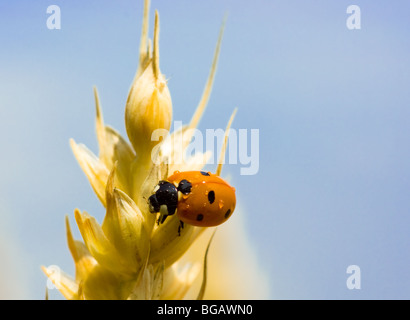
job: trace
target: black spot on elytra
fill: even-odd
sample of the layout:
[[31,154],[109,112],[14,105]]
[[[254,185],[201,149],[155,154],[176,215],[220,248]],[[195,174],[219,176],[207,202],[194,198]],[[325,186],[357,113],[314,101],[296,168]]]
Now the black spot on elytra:
[[192,188],[192,184],[188,181],[185,179],[184,179],[180,181],[178,185],[178,191],[179,191],[185,195],[189,194],[190,193]]
[[202,221],[204,217],[203,214],[198,214],[196,218],[197,221]]
[[228,209],[224,216],[226,220],[230,215],[231,213],[231,211],[232,210]]
[[208,199],[211,205],[215,200],[215,193],[214,191],[210,191],[208,194]]
[[204,171],[200,171],[201,174],[205,176],[210,176],[210,174],[209,173]]

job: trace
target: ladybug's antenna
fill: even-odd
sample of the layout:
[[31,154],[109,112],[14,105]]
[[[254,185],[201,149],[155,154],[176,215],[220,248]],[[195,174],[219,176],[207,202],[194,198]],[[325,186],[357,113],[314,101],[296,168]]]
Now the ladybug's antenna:
[[230,128],[237,111],[237,108],[235,108],[231,116],[226,128],[225,133],[224,139],[218,164],[216,172],[216,175],[220,176],[220,172],[221,173],[227,147],[229,134]]

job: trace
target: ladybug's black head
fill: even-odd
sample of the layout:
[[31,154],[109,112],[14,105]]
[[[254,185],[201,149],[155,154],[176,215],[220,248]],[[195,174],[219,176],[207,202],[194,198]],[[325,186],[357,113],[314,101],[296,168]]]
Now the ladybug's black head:
[[160,181],[155,190],[156,190],[154,194],[150,196],[148,200],[149,202],[149,208],[152,213],[160,212],[162,206],[166,206],[167,210],[167,215],[173,215],[176,210],[178,202],[178,191],[176,187],[172,183],[165,181]]

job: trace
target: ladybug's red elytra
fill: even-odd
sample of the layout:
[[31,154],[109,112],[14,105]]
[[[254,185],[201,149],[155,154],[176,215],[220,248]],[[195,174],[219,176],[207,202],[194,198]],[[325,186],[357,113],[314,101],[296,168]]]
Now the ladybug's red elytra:
[[168,216],[176,213],[181,222],[181,228],[186,223],[194,226],[207,227],[211,227],[219,225],[225,222],[232,214],[235,208],[236,202],[235,189],[219,176],[210,172],[200,171],[191,171],[181,172],[177,171],[165,180],[160,181],[154,190],[154,194],[149,197],[149,206],[152,213],[161,213],[157,223],[163,223]]

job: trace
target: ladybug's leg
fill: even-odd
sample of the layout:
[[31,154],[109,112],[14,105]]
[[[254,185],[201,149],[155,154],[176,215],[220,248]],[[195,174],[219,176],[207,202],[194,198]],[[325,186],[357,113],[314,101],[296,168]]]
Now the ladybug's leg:
[[178,228],[178,235],[180,236],[181,235],[181,231],[184,227],[184,225],[183,221],[180,220],[180,224]]
[[169,214],[166,206],[165,205],[161,205],[160,208],[159,212],[160,212],[159,218],[158,218],[157,223],[159,226],[160,222],[161,224],[165,221]]
[[164,222],[167,217],[167,215],[160,214],[157,220],[157,225],[164,223]]

